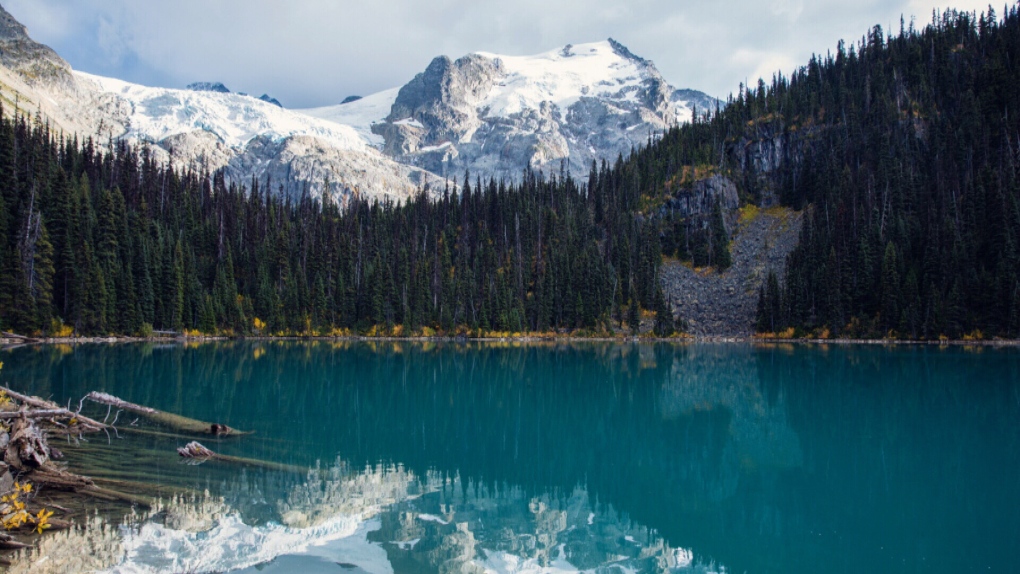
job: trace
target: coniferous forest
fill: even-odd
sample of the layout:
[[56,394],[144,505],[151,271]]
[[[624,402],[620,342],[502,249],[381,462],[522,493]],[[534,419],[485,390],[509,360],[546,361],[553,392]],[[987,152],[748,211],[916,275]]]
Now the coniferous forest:
[[[418,197],[401,205],[352,201],[343,209],[305,197],[293,200],[252,181],[250,187],[227,186],[219,175],[202,176],[159,166],[146,153],[120,145],[104,154],[90,141],[61,140],[20,116],[0,121],[0,171],[3,280],[0,321],[5,329],[31,333],[59,332],[89,334],[195,330],[205,333],[347,333],[514,332],[565,329],[604,332],[628,323],[625,314],[664,305],[656,280],[660,248],[657,236],[633,217],[639,189],[631,164],[603,169],[591,194],[565,175],[548,180],[531,173],[518,185],[464,181],[457,191]],[[664,335],[673,331],[670,313],[664,313],[657,326]]]
[[[905,25],[893,36],[876,27],[857,44],[814,59],[794,74],[739,91],[726,106],[670,131],[613,164],[592,165],[588,181],[530,172],[514,183],[465,178],[455,189],[424,192],[405,203],[370,203],[355,198],[342,208],[305,197],[283,197],[269,180],[227,184],[220,175],[183,171],[156,163],[145,150],[114,143],[104,147],[53,134],[45,124],[6,109],[0,128],[0,328],[24,333],[93,334],[196,330],[206,333],[391,334],[576,331],[600,333],[634,329],[643,312],[655,315],[655,333],[667,335],[676,329],[657,277],[664,256],[723,269],[730,263],[726,221],[718,206],[709,214],[678,218],[662,206],[700,175],[722,174],[736,182],[744,202],[806,210],[801,241],[788,260],[783,282],[771,273],[762,287],[756,327],[759,331],[923,338],[1020,335],[1020,61],[1020,16],[1014,6],[1002,17],[949,12],[921,29]],[[761,162],[750,151],[771,149],[777,161]]]

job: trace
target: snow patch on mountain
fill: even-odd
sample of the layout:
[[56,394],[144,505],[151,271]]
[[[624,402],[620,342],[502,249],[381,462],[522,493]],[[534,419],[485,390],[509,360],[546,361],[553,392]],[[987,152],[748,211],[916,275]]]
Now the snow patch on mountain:
[[373,132],[372,127],[376,124],[383,123],[389,114],[398,94],[400,88],[393,88],[341,104],[310,109],[296,110],[301,113],[331,122],[352,127],[368,144],[381,149],[385,142],[382,136]]
[[550,103],[556,106],[564,116],[569,109],[583,97],[612,99],[639,103],[636,97],[647,75],[645,71],[647,64],[621,56],[609,41],[603,42],[573,45],[534,56],[505,56],[483,52],[477,54],[492,61],[503,70],[505,75],[478,104],[487,110],[487,116],[508,118],[528,110],[540,108],[543,103]]
[[364,151],[367,146],[355,130],[349,126],[324,121],[288,111],[272,104],[247,96],[214,90],[201,91],[146,87],[116,79],[102,77],[76,71],[74,75],[82,81],[94,85],[98,91],[113,94],[123,99],[130,107],[131,112],[127,120],[127,131],[119,136],[143,142],[159,142],[170,137],[199,130],[211,133],[227,146],[240,149],[257,136],[278,140],[297,135],[318,137],[337,149]]

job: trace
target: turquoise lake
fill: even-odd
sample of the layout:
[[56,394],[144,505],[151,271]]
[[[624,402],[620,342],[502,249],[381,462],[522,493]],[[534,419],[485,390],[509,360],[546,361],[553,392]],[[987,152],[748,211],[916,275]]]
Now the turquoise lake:
[[[255,433],[238,438],[198,439],[218,453],[294,465],[295,471],[223,463],[183,464],[174,450],[191,439],[128,432],[137,417],[119,413],[120,437],[90,436],[88,444],[60,444],[72,465],[84,465],[94,475],[181,486],[210,496],[185,503],[192,511],[170,509],[120,529],[109,568],[114,571],[372,572],[729,572],[733,573],[1020,572],[1020,351],[1014,348],[906,346],[585,343],[565,344],[230,342],[193,345],[102,345],[22,347],[0,353],[0,380],[16,389],[74,405],[91,390],[107,392],[130,401]],[[92,404],[85,412],[101,420],[108,409]],[[89,468],[97,456],[117,461]]]

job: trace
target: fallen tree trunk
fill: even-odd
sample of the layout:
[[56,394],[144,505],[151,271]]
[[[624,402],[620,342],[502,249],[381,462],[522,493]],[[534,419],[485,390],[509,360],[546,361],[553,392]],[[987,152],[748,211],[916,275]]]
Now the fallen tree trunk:
[[113,501],[126,502],[149,508],[153,507],[153,500],[147,497],[104,488],[96,486],[77,490],[75,492],[106,500]]
[[214,460],[236,464],[259,467],[287,472],[300,473],[305,473],[308,469],[302,467],[280,463],[219,454],[202,445],[196,441],[192,441],[185,446],[177,449],[179,455],[184,458],[194,460],[197,462],[203,462],[207,460]]
[[248,434],[251,432],[239,431],[221,423],[209,423],[158,410],[128,402],[106,393],[92,392],[85,397],[94,402],[137,414],[159,424],[165,425],[180,431],[217,436],[234,436]]
[[75,418],[75,414],[65,409],[41,409],[32,411],[12,411],[0,412],[0,419],[4,419],[27,418],[31,419],[60,417],[71,418]]

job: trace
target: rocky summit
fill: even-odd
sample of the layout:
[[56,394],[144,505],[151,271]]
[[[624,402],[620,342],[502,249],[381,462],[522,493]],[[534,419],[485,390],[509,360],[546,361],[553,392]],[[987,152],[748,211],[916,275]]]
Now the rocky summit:
[[18,74],[30,85],[44,85],[54,83],[67,85],[71,82],[70,75],[71,69],[68,63],[50,48],[31,39],[26,28],[4,9],[0,6],[0,65]]
[[602,42],[566,46],[535,56],[510,56],[477,52],[455,60],[440,55],[426,69],[398,90],[391,90],[340,105],[303,111],[311,115],[355,127],[369,142],[397,160],[448,177],[458,177],[466,170],[483,177],[517,178],[527,168],[557,171],[562,167],[576,176],[587,176],[592,161],[611,160],[647,142],[669,126],[690,120],[693,114],[719,106],[719,101],[695,90],[677,90],[668,84],[651,61],[637,56],[613,39]]

